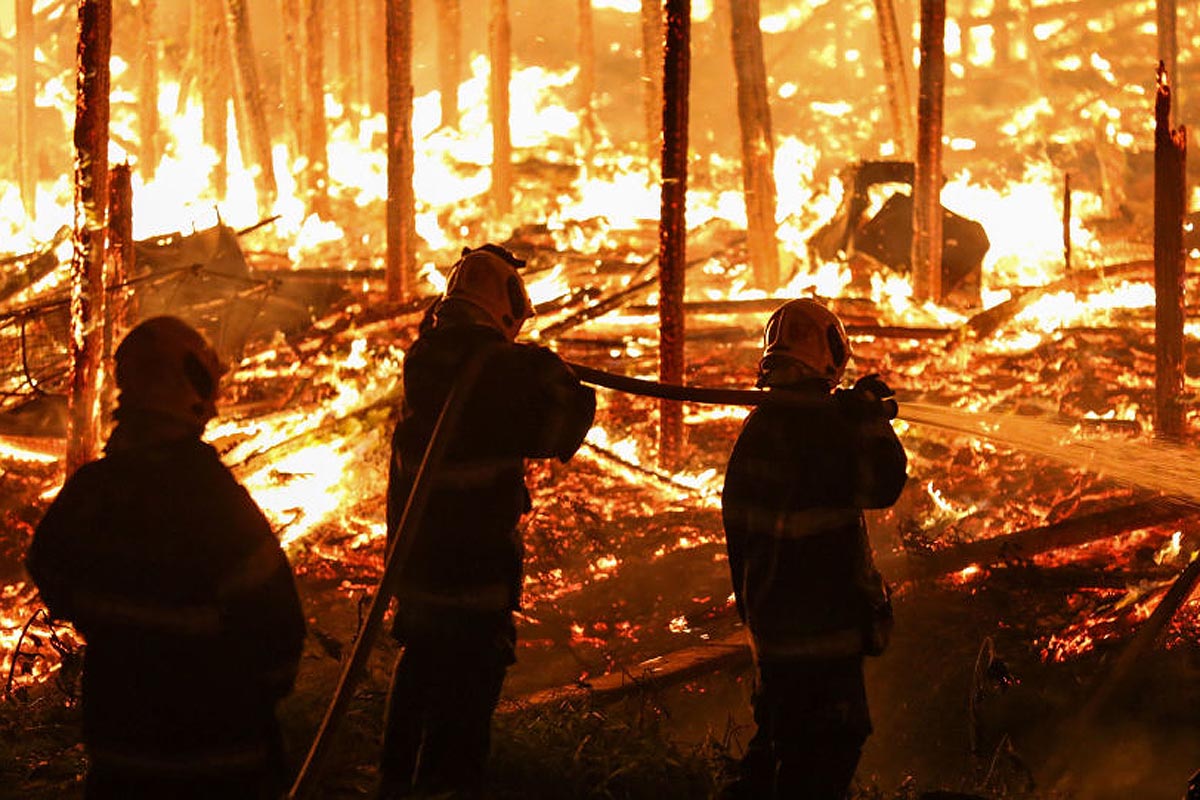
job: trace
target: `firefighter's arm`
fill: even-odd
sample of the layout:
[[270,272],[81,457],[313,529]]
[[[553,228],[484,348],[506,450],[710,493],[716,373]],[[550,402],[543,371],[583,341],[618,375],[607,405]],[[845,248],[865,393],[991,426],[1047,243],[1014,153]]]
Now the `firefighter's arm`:
[[595,392],[592,388],[582,384],[572,370],[553,352],[545,348],[538,347],[533,349],[535,372],[532,408],[538,413],[535,422],[537,434],[524,455],[535,458],[557,458],[563,462],[569,460],[581,445],[593,423],[596,406]]
[[89,470],[86,466],[67,481],[38,524],[26,556],[26,567],[52,617],[75,622],[79,610],[75,602],[75,591],[86,574],[87,558],[81,551],[81,543],[86,542],[86,530],[97,511],[96,493],[87,490]]
[[851,483],[853,487],[852,505],[861,508],[887,508],[896,502],[907,480],[907,457],[902,445],[891,426],[891,420],[896,416],[898,408],[893,392],[879,376],[872,374],[860,379],[851,390],[840,390],[834,395],[853,428]]
[[244,500],[240,505],[236,522],[244,531],[246,546],[237,556],[218,588],[223,621],[236,649],[247,659],[247,669],[266,695],[277,699],[289,693],[293,687],[306,631],[304,617],[291,567],[266,518],[243,490]]

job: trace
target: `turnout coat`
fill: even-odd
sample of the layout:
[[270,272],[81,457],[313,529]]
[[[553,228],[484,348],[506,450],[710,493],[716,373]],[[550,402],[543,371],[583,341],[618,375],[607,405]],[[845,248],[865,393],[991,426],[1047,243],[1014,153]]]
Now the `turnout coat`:
[[81,467],[67,481],[38,526],[27,556],[27,567],[53,617],[71,621],[87,640],[82,690],[84,739],[93,766],[166,779],[218,779],[231,774],[269,772],[280,758],[274,703],[292,689],[306,629],[290,566],[264,515],[209,445],[192,436],[170,441],[138,441],[124,422],[109,441],[105,457]]

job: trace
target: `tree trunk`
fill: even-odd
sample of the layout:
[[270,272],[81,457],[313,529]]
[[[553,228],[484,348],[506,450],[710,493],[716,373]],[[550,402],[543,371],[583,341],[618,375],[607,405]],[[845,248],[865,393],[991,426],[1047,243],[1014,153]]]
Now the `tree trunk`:
[[212,176],[213,189],[218,198],[225,198],[228,186],[228,132],[230,95],[223,77],[231,63],[230,49],[227,43],[221,0],[202,0],[192,6],[200,42],[200,93],[202,98],[204,142],[213,149],[217,156]]
[[1156,377],[1156,435],[1175,440],[1182,439],[1186,425],[1186,415],[1182,398],[1184,387],[1184,286],[1186,263],[1183,241],[1183,227],[1186,210],[1186,129],[1172,130],[1170,125],[1172,96],[1164,66],[1160,61],[1155,106],[1155,164],[1154,247],[1156,306],[1155,323]]
[[141,41],[138,101],[138,117],[140,138],[139,171],[145,182],[152,180],[161,156],[159,128],[160,124],[158,109],[159,71],[158,40],[155,19],[155,0],[139,0],[137,12],[139,33]]
[[590,164],[597,136],[597,127],[595,109],[596,69],[594,23],[591,0],[577,0],[578,25],[577,48],[580,66],[579,95],[578,102],[581,109],[581,133],[582,145],[585,156],[585,164]]
[[16,0],[15,12],[16,36],[17,169],[19,190],[26,215],[31,221],[36,215],[36,195],[38,155],[37,140],[34,129],[35,99],[37,93],[35,59],[36,30],[33,12],[33,0]]
[[110,173],[107,272],[106,281],[106,299],[103,338],[104,383],[101,402],[101,418],[106,421],[111,419],[115,390],[114,380],[115,370],[113,358],[115,346],[129,329],[129,292],[125,285],[129,277],[135,273],[136,265],[132,226],[132,196],[131,171],[128,164],[114,166]]
[[663,82],[663,0],[641,0],[642,57],[641,62],[643,89],[643,104],[646,132],[646,146],[652,174],[662,146],[663,98],[662,92]]
[[491,196],[494,210],[501,215],[508,214],[512,208],[512,153],[510,119],[511,37],[511,28],[509,18],[508,0],[490,0],[491,14],[489,31],[490,37],[491,64],[489,86],[489,107],[493,133],[493,151]]
[[234,68],[234,73],[249,129],[249,134],[255,159],[260,167],[268,202],[258,204],[268,208],[273,205],[278,193],[273,166],[271,141],[269,134],[261,85],[259,79],[254,47],[245,0],[226,0],[226,12],[225,17],[227,36]]
[[337,19],[335,28],[338,48],[338,73],[334,82],[338,86],[342,103],[347,106],[356,105],[360,102],[360,96],[357,67],[358,63],[356,56],[358,44],[357,39],[358,24],[357,20],[358,10],[358,0],[337,0]]
[[918,129],[913,190],[914,209],[912,255],[912,276],[914,296],[918,301],[932,300],[939,303],[943,298],[942,275],[942,216],[940,198],[942,179],[942,143],[945,63],[944,40],[946,0],[921,0],[920,83],[918,109]]
[[441,125],[455,129],[459,128],[458,90],[463,78],[461,50],[462,29],[460,5],[459,0],[437,0],[436,5],[438,29],[438,71],[441,105]]
[[[660,231],[660,295],[659,304],[660,328],[659,379],[663,383],[682,384],[684,371],[685,316],[683,312],[684,280],[686,257],[686,207],[690,69],[690,0],[667,0],[664,56],[662,126],[663,133],[661,162],[662,176]],[[683,409],[679,402],[660,399],[659,465],[668,470],[677,469],[683,446]]]
[[781,275],[776,230],[776,186],[773,172],[775,155],[761,33],[759,22],[759,0],[732,0],[730,4],[732,49],[736,81],[738,114],[741,132],[743,185],[748,224],[748,252],[756,286],[769,292],[779,287]]
[[408,299],[414,292],[416,236],[413,179],[414,162],[412,120],[413,115],[412,50],[413,0],[388,0],[386,21],[387,61],[388,173],[387,226],[387,299],[393,302]]
[[905,57],[906,50],[900,32],[893,0],[875,0],[875,6],[881,46],[881,52],[890,114],[896,145],[897,156],[901,159],[907,159],[911,153],[912,103],[907,76]]
[[363,48],[361,59],[367,80],[365,90],[367,103],[374,112],[386,108],[388,92],[386,44],[386,6],[389,0],[363,0],[361,7],[361,19],[363,27]]
[[69,351],[71,364],[66,465],[68,475],[97,456],[99,449],[99,383],[103,346],[104,273],[108,167],[107,154],[108,143],[112,9],[111,0],[78,0],[77,91],[75,129],[74,252],[71,268],[70,326]]
[[1177,69],[1178,53],[1177,23],[1178,21],[1177,0],[1156,0],[1157,53],[1159,61],[1163,63],[1170,83],[1172,96],[1170,125],[1174,125],[1177,113],[1175,109],[1181,107],[1179,74]]
[[324,107],[325,85],[324,50],[325,0],[302,0],[303,13],[302,70],[304,84],[304,103],[305,157],[307,161],[304,184],[310,199],[310,209],[326,220],[331,217],[328,196],[328,140]]
[[304,104],[303,100],[302,57],[301,51],[303,38],[301,28],[300,0],[279,0],[280,34],[282,38],[280,93],[292,160],[306,152],[302,111]]

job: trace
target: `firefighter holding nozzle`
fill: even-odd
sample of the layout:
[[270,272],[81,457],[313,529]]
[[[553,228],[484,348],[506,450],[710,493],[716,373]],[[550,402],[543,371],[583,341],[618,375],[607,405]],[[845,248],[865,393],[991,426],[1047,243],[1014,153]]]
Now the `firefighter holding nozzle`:
[[756,671],[752,710],[757,729],[723,795],[724,799],[839,800],[846,796],[871,727],[863,674],[863,657],[883,653],[893,622],[888,590],[874,564],[862,509],[888,507],[896,501],[906,481],[906,455],[889,422],[898,412],[892,392],[876,374],[863,377],[850,389],[838,388],[851,352],[846,333],[837,316],[814,299],[795,299],[774,311],[767,324],[757,386],[799,398],[804,404],[767,403],[754,410],[746,420],[729,459],[723,493],[723,520],[737,609],[749,631]]
[[89,763],[84,792],[87,800],[258,800],[282,795],[284,762],[275,706],[293,688],[306,626],[291,569],[267,519],[210,445],[200,439],[207,422],[215,415],[219,380],[225,368],[200,333],[178,318],[161,316],[139,323],[116,349],[117,424],[106,443],[103,457],[81,467],[69,477],[37,527],[27,558],[27,567],[53,617],[71,621],[87,640],[82,681],[83,737]]
[[593,423],[596,397],[557,355],[546,348],[514,341],[533,309],[519,270],[525,263],[500,246],[489,244],[464,251],[448,278],[445,292],[427,315],[418,338],[406,354],[403,370],[404,402],[392,441],[387,514],[390,547],[439,416],[460,376],[471,376],[465,401],[440,464],[432,474],[432,489],[398,572],[394,634],[404,648],[396,665],[387,709],[381,766],[381,797],[426,796],[478,797],[483,792],[492,718],[508,667],[515,661],[514,611],[519,607],[524,555],[517,523],[532,506],[524,480],[525,458],[570,460]]

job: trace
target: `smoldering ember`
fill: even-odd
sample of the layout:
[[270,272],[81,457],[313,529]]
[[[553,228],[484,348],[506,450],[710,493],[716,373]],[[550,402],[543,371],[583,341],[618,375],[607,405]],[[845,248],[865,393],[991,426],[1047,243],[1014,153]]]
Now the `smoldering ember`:
[[[407,0],[19,0],[0,4],[0,143],[0,753],[0,797],[81,797],[86,758],[79,739],[81,635],[47,613],[23,563],[35,527],[71,470],[96,456],[112,424],[112,346],[140,319],[171,313],[201,329],[231,367],[205,436],[269,518],[296,575],[309,628],[296,689],[280,705],[290,776],[297,776],[325,720],[304,793],[324,797],[373,796],[384,702],[397,643],[369,628],[385,557],[385,491],[405,353],[462,247],[498,242],[520,257],[536,313],[520,337],[552,349],[598,390],[595,426],[571,462],[528,462],[534,511],[522,519],[526,569],[516,654],[495,721],[492,759],[495,797],[708,797],[751,736],[752,659],[732,594],[720,511],[725,463],[750,406],[766,317],[790,297],[819,297],[845,322],[853,353],[847,380],[877,372],[896,391],[910,477],[898,504],[867,516],[877,564],[891,586],[896,622],[890,649],[866,663],[872,722],[852,796],[908,799],[941,790],[978,797],[1181,798],[1200,765],[1200,480],[1197,476],[1200,358],[1196,166],[1185,155],[1197,104],[1200,8],[1167,0]],[[350,681],[329,715],[339,678]]]

